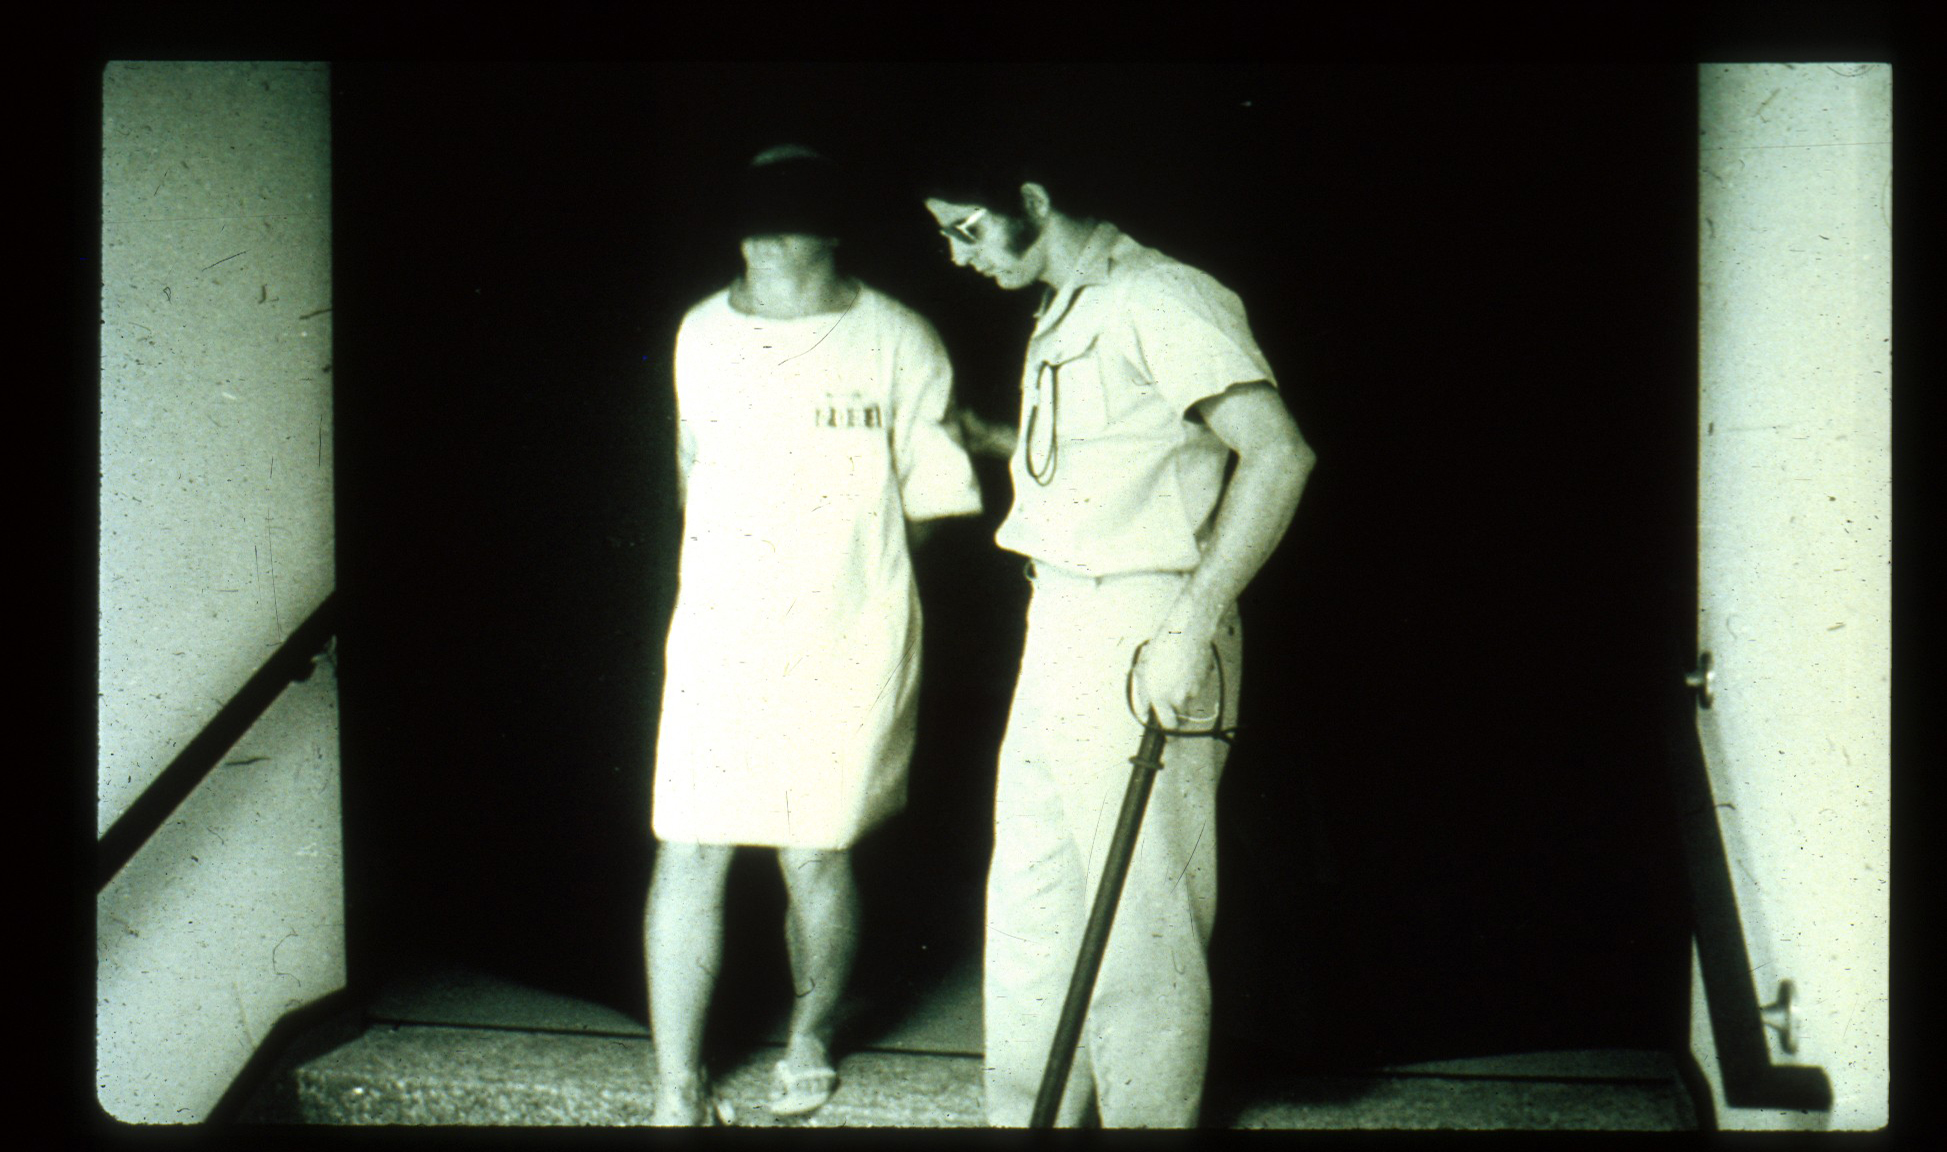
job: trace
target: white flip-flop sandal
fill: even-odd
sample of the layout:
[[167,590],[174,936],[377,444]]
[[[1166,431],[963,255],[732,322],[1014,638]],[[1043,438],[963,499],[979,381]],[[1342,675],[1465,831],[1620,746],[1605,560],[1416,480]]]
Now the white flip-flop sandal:
[[782,1060],[774,1066],[773,1078],[776,1091],[769,1105],[772,1114],[781,1117],[794,1117],[808,1115],[823,1107],[835,1093],[838,1077],[835,1069],[826,1067],[790,1070]]

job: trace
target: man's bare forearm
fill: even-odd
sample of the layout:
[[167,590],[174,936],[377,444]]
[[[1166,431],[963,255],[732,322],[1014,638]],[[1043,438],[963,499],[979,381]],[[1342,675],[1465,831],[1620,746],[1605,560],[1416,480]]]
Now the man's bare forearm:
[[1139,668],[1145,697],[1169,722],[1199,690],[1209,669],[1209,649],[1226,614],[1278,545],[1289,526],[1316,460],[1271,385],[1263,382],[1242,386],[1199,408],[1210,427],[1239,457],[1220,505],[1201,560],[1151,639]]
[[1275,550],[1290,526],[1316,458],[1302,440],[1240,457],[1216,517],[1205,553],[1179,598],[1183,624],[1201,633],[1213,633],[1219,622]]
[[1017,430],[1013,424],[990,422],[971,409],[959,408],[953,414],[952,426],[958,431],[958,439],[967,452],[976,456],[1004,459],[1011,457],[1016,446]]

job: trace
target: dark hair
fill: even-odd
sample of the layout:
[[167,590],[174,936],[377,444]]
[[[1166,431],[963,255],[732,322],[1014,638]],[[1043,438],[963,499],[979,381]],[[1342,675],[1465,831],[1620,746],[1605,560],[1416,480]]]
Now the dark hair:
[[1018,218],[1026,216],[1020,190],[1025,183],[1037,183],[1047,189],[1053,207],[1067,217],[1084,218],[1101,214],[1108,206],[1100,188],[1101,176],[1099,158],[1088,155],[1062,154],[1057,149],[1035,146],[988,145],[975,142],[945,145],[929,160],[921,195],[957,203],[978,205],[990,211]]

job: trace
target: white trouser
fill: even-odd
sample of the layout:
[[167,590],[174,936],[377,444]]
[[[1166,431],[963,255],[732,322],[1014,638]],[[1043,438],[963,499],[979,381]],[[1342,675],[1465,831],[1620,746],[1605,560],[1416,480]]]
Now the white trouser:
[[[1188,577],[1170,572],[1090,578],[1038,565],[1021,670],[1000,755],[993,859],[988,883],[984,994],[987,1111],[993,1126],[1027,1125],[1141,736],[1124,691],[1132,655],[1158,624]],[[1210,998],[1206,953],[1216,902],[1216,790],[1228,746],[1213,738],[1171,737],[1151,796],[1057,1122],[1074,1127],[1094,1094],[1104,1127],[1187,1127],[1196,1124],[1207,1058]],[[1223,670],[1223,726],[1236,724],[1242,634],[1233,611],[1216,637]],[[1206,697],[1186,710],[1207,717],[1217,696],[1214,674]]]

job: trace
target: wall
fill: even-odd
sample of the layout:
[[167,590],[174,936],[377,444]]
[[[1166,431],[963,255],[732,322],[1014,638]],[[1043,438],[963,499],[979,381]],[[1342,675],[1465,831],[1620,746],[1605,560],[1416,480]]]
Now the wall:
[[[103,69],[98,780],[97,832],[107,828],[334,587],[332,499],[329,72],[321,64],[118,62]],[[204,1115],[282,1012],[344,984],[336,681],[328,668],[284,695],[98,900],[98,1098],[112,1116],[135,1122],[190,1122]]]
[[1697,714],[1757,986],[1768,1003],[1786,978],[1797,986],[1801,1039],[1795,1056],[1772,1043],[1773,1062],[1823,1066],[1834,1086],[1831,1114],[1725,1109],[1700,983],[1693,972],[1693,1047],[1709,1073],[1724,1128],[1877,1128],[1887,1121],[1890,527],[1891,68],[1866,64],[1706,65],[1700,71],[1700,643],[1715,659],[1715,704]]

